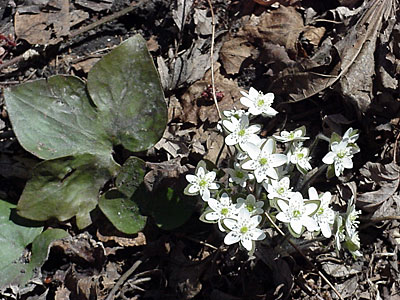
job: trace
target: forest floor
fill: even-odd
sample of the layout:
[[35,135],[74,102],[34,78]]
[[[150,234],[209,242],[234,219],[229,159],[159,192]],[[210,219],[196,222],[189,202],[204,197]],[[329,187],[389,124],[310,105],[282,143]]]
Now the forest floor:
[[[270,299],[400,299],[399,247],[400,241],[399,145],[400,127],[400,16],[398,0],[278,0],[212,0],[216,33],[213,37],[213,17],[207,0],[149,0],[145,1],[115,0],[0,0],[0,85],[2,89],[58,74],[69,74],[84,78],[95,63],[124,40],[138,33],[144,37],[159,73],[168,106],[168,126],[159,144],[140,156],[150,163],[146,179],[156,185],[170,185],[182,192],[187,184],[185,177],[203,159],[226,166],[229,151],[223,146],[224,138],[216,128],[219,116],[212,97],[211,54],[213,49],[214,84],[219,98],[218,106],[222,110],[240,108],[241,92],[253,87],[264,92],[274,92],[278,116],[263,126],[263,134],[273,134],[284,127],[291,130],[303,125],[307,127],[307,135],[342,133],[349,127],[360,129],[360,153],[355,156],[353,168],[337,179],[320,179],[315,183],[322,189],[336,195],[354,195],[357,209],[362,211],[360,222],[361,257],[355,259],[348,253],[336,254],[332,240],[311,240],[299,245],[301,254],[278,236],[259,246],[253,258],[236,246],[223,245],[223,237],[216,226],[200,222],[198,205],[182,226],[164,231],[150,218],[142,232],[133,236],[119,233],[103,218],[84,230],[77,230],[73,220],[65,222],[48,222],[45,226],[65,228],[73,237],[67,242],[57,242],[52,245],[45,264],[26,287],[10,286],[0,290],[0,299],[213,299],[217,300]],[[20,146],[13,133],[1,91],[0,148],[0,197],[17,203],[36,159]],[[26,57],[31,49],[38,54]]]

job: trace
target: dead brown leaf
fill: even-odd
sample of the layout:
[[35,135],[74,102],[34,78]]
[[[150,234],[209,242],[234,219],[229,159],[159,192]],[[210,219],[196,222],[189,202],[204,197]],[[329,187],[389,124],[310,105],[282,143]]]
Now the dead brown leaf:
[[96,12],[110,9],[111,8],[113,4],[113,0],[100,0],[95,1],[91,0],[75,0],[75,4],[86,8]]
[[136,237],[125,237],[112,235],[110,236],[106,235],[102,235],[98,230],[96,234],[96,235],[99,240],[100,241],[104,243],[112,241],[116,243],[118,245],[124,247],[143,246],[147,244],[145,235],[142,232],[138,232]]
[[238,33],[237,36],[245,38],[252,42],[257,41],[260,43],[268,43],[284,46],[291,58],[296,57],[297,55],[297,45],[300,34],[304,29],[303,18],[293,7],[280,6],[278,9],[264,12],[260,16],[252,15],[249,20]]
[[223,45],[220,51],[220,57],[224,68],[228,74],[237,74],[239,71],[243,61],[249,57],[254,53],[256,49],[250,44],[249,44],[247,40],[242,38],[233,38],[227,40]]
[[100,60],[100,57],[89,57],[71,65],[77,71],[82,71],[87,74],[94,65],[95,64]]
[[23,13],[19,11],[16,12],[14,21],[15,23],[15,31],[17,38],[26,40],[29,44],[38,44],[42,45],[51,44],[55,44],[59,42],[61,38],[69,34],[70,25],[69,0],[53,0],[52,5],[53,9],[40,10],[38,13],[30,14],[32,13]]
[[[374,72],[374,53],[377,37],[382,25],[383,18],[390,10],[392,6],[392,0],[374,0],[369,3],[367,7],[363,10],[355,26],[350,29],[344,38],[340,39],[327,54],[326,49],[321,49],[325,52],[317,52],[310,60],[316,62],[313,66],[312,62],[309,66],[302,63],[295,68],[286,72],[282,72],[274,83],[275,89],[287,91],[292,100],[297,101],[305,99],[314,95],[331,86],[340,79],[343,79],[341,83],[342,92],[363,111],[368,107],[371,99],[371,89]],[[328,74],[324,74],[318,73],[315,67],[321,65],[314,60],[318,57],[328,59],[336,51],[338,59],[332,61],[333,63]]]
[[392,163],[385,165],[378,163],[367,162],[364,167],[360,171],[361,175],[368,181],[372,181],[377,187],[377,189],[369,192],[365,192],[357,195],[357,206],[365,211],[369,212],[373,212],[376,210],[396,192],[399,186],[400,180],[400,167],[392,162]]

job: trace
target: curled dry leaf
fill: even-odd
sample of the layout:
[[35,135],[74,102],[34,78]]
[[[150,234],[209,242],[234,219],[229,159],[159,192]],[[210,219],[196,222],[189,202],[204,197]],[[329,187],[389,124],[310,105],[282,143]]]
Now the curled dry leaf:
[[370,181],[374,182],[379,188],[376,190],[358,194],[357,199],[357,205],[365,211],[369,212],[373,212],[379,208],[382,204],[395,194],[399,186],[400,180],[400,167],[393,162],[385,165],[378,163],[367,162],[364,166],[360,171],[361,175]]
[[257,41],[261,43],[267,43],[267,42],[278,45],[284,46],[289,54],[290,58],[297,57],[297,45],[300,34],[304,30],[303,17],[292,7],[281,6],[278,9],[264,12],[259,16],[252,15],[249,20],[237,34],[238,36],[249,40],[250,42]]
[[[280,94],[287,93],[290,98],[295,101],[303,100],[316,94],[331,86],[341,78],[346,77],[341,84],[342,93],[357,105],[361,111],[366,111],[371,99],[372,81],[374,77],[374,53],[378,35],[382,26],[382,20],[386,18],[392,7],[392,0],[375,0],[370,2],[362,12],[356,24],[348,31],[344,37],[334,44],[330,50],[322,47],[309,61],[308,66],[303,63],[299,64],[294,68],[280,74],[273,84],[273,90]],[[329,74],[319,74],[315,68],[323,61],[328,62],[333,62],[328,69],[331,70]],[[333,60],[331,56],[336,57]]]
[[225,42],[222,47],[220,51],[220,57],[225,70],[226,70],[227,74],[237,74],[239,71],[242,64],[244,60],[251,56],[256,50],[252,45],[248,43],[248,41],[242,38],[232,38]]

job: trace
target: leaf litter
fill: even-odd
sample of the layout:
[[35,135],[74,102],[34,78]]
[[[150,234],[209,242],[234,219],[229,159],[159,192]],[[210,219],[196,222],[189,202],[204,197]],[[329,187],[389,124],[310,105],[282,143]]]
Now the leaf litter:
[[[274,91],[283,109],[288,101],[295,101],[289,110],[279,110],[289,124],[307,120],[312,130],[339,131],[348,126],[360,128],[364,137],[361,143],[362,153],[354,172],[341,180],[353,189],[348,192],[357,198],[357,208],[363,210],[361,241],[364,257],[357,261],[337,258],[329,244],[314,241],[304,253],[322,269],[344,298],[373,299],[391,299],[398,295],[400,287],[398,272],[399,219],[389,217],[399,217],[399,121],[398,79],[399,51],[398,0],[354,1],[277,1],[212,1],[217,17],[214,55],[216,88],[223,96],[219,101],[220,109],[239,108],[240,91],[254,85],[266,91]],[[123,273],[144,253],[148,258],[139,268],[137,273],[150,272],[149,279],[136,286],[134,281],[127,281],[120,291],[122,295],[138,299],[176,299],[300,299],[335,298],[334,294],[296,254],[282,250],[276,240],[271,238],[271,247],[261,248],[261,254],[251,261],[232,248],[222,247],[216,250],[202,242],[219,247],[222,239],[211,227],[196,223],[196,212],[183,226],[171,231],[161,231],[152,219],[138,236],[120,234],[114,230],[97,232],[89,227],[90,236],[79,235],[72,221],[61,223],[72,234],[71,247],[51,246],[47,263],[41,268],[42,276],[29,284],[30,289],[15,288],[0,291],[11,300],[19,296],[45,295],[51,291],[56,299],[75,297],[104,299]],[[207,1],[175,1],[152,0],[128,17],[139,16],[139,21],[115,20],[113,26],[94,29],[100,40],[91,39],[69,44],[69,52],[57,53],[57,60],[48,53],[41,62],[24,63],[13,69],[3,69],[1,76],[4,83],[45,77],[50,74],[75,72],[85,77],[91,66],[91,52],[108,47],[109,31],[120,39],[128,38],[131,29],[144,31],[147,41],[153,36],[159,44],[153,53],[169,103],[168,127],[161,141],[142,156],[151,160],[144,183],[153,195],[160,189],[171,184],[184,185],[184,176],[202,157],[219,164],[228,155],[215,127],[219,117],[207,90],[211,82],[210,67],[211,20]],[[0,20],[0,26],[25,42],[17,47],[20,52],[38,44],[63,44],[63,37],[68,36],[70,28],[88,24],[89,20],[131,4],[130,1],[98,1],[99,9],[85,1],[68,1],[69,13],[58,2],[40,1],[29,6],[18,4]],[[20,149],[16,141],[3,135],[1,159],[6,168],[1,175],[14,185],[7,189],[5,180],[0,186],[1,194],[16,200],[28,176],[32,158]],[[17,54],[10,46],[5,46],[3,62]],[[70,64],[77,57],[88,57],[87,65]],[[165,30],[175,33],[173,40],[164,43]],[[7,116],[2,116],[5,125],[0,134],[10,131]],[[307,118],[300,114],[312,108],[318,113]],[[39,282],[47,277],[53,279],[53,286]],[[155,17],[150,24],[144,20],[148,14]],[[337,182],[329,182],[325,188],[334,189]],[[40,286],[44,292],[35,292],[33,286]],[[161,16],[152,11],[158,6]],[[278,129],[268,124],[269,131]]]

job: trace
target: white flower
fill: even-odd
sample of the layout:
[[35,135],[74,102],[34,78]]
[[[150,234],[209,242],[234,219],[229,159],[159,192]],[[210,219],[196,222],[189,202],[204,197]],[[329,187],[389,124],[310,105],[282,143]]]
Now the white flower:
[[306,203],[302,196],[300,192],[295,192],[292,196],[288,202],[284,200],[278,199],[277,204],[281,212],[278,213],[276,217],[280,222],[289,223],[290,228],[295,234],[300,235],[302,232],[304,226],[310,231],[314,231],[317,226],[316,221],[310,216],[318,209],[318,204],[312,202]]
[[227,130],[231,133],[225,138],[225,143],[228,145],[239,145],[241,149],[246,151],[248,143],[258,143],[260,139],[256,134],[260,129],[260,125],[253,125],[249,126],[249,120],[247,115],[243,115],[238,119],[232,116],[229,120],[227,119],[223,120],[222,123],[226,130]]
[[248,115],[248,112],[247,112],[243,110],[237,110],[233,109],[231,110],[227,110],[223,111],[223,115],[227,118],[236,117],[234,118],[240,119],[244,114]]
[[238,214],[237,213],[236,205],[232,203],[231,199],[227,193],[223,193],[220,198],[219,201],[213,198],[208,199],[208,204],[212,211],[206,212],[204,216],[205,220],[210,221],[217,221],[218,223],[219,229],[223,232],[225,232],[225,229],[223,227],[221,222],[226,218],[234,217]]
[[240,101],[243,105],[249,107],[249,113],[253,115],[258,115],[262,114],[262,115],[271,117],[276,115],[278,112],[270,106],[273,104],[274,97],[274,93],[268,93],[264,95],[263,93],[258,91],[252,87],[251,87],[248,94],[242,91],[241,92],[244,97],[241,98]]
[[301,147],[301,144],[294,144],[292,148],[288,153],[288,155],[289,159],[292,164],[296,165],[297,169],[303,174],[312,169],[312,167],[309,162],[311,158],[311,157],[307,156],[309,155],[309,149],[304,147]]
[[288,177],[284,177],[280,180],[270,180],[270,182],[268,185],[265,181],[263,184],[264,188],[267,190],[269,199],[273,199],[276,198],[288,200],[293,194],[292,189],[290,186],[290,178]]
[[338,177],[342,174],[345,168],[350,169],[354,166],[352,160],[353,154],[352,147],[347,147],[348,145],[347,140],[343,140],[339,142],[332,142],[331,147],[331,151],[324,156],[322,160],[324,164],[330,165],[334,164],[335,175]]
[[332,234],[331,227],[334,223],[335,218],[335,214],[333,210],[329,206],[332,196],[330,192],[326,192],[321,195],[319,195],[314,187],[310,187],[308,191],[309,196],[309,200],[320,200],[320,205],[317,211],[313,216],[313,219],[317,222],[318,226],[317,226],[316,230],[321,230],[322,235],[326,238],[330,238]]
[[277,140],[284,143],[296,141],[303,141],[309,139],[309,137],[305,137],[305,127],[303,126],[301,127],[289,132],[290,131],[285,131],[285,130],[280,133],[280,136],[274,136],[276,139]]
[[240,164],[238,163],[234,163],[234,169],[230,168],[227,168],[226,171],[230,176],[229,178],[229,182],[231,182],[241,186],[241,187],[245,187],[247,183],[247,179],[248,181],[250,178],[248,172],[240,168]]
[[246,207],[242,207],[239,211],[238,215],[236,219],[224,219],[224,225],[231,230],[224,238],[224,244],[230,245],[236,243],[240,241],[241,245],[249,251],[253,249],[254,245],[254,241],[258,240],[262,240],[266,237],[263,231],[257,227],[260,223],[263,218],[259,215],[252,216]]
[[239,198],[237,199],[236,206],[237,209],[240,209],[241,207],[245,207],[250,213],[252,215],[262,214],[264,211],[262,208],[264,204],[264,202],[262,201],[256,201],[256,199],[254,195],[250,194],[245,198],[247,199]]
[[216,173],[212,171],[207,173],[204,168],[200,166],[197,171],[196,175],[189,174],[185,176],[189,184],[187,188],[187,192],[192,195],[196,195],[199,193],[204,201],[208,201],[210,198],[210,190],[216,190],[220,187],[218,184],[213,182],[216,177]]
[[348,141],[348,143],[355,143],[359,137],[358,130],[352,130],[354,129],[350,127],[344,134],[342,139]]
[[278,179],[278,175],[276,170],[274,168],[282,165],[287,162],[287,156],[283,154],[275,154],[275,140],[270,138],[259,147],[249,147],[247,151],[250,159],[246,161],[242,164],[242,168],[248,170],[254,170],[254,174],[256,179],[259,184],[265,179],[269,177],[273,179]]
[[345,227],[347,234],[352,233],[352,232],[357,230],[358,226],[359,226],[358,215],[361,214],[361,211],[355,209],[354,198],[352,197],[349,201],[346,213],[345,222]]

